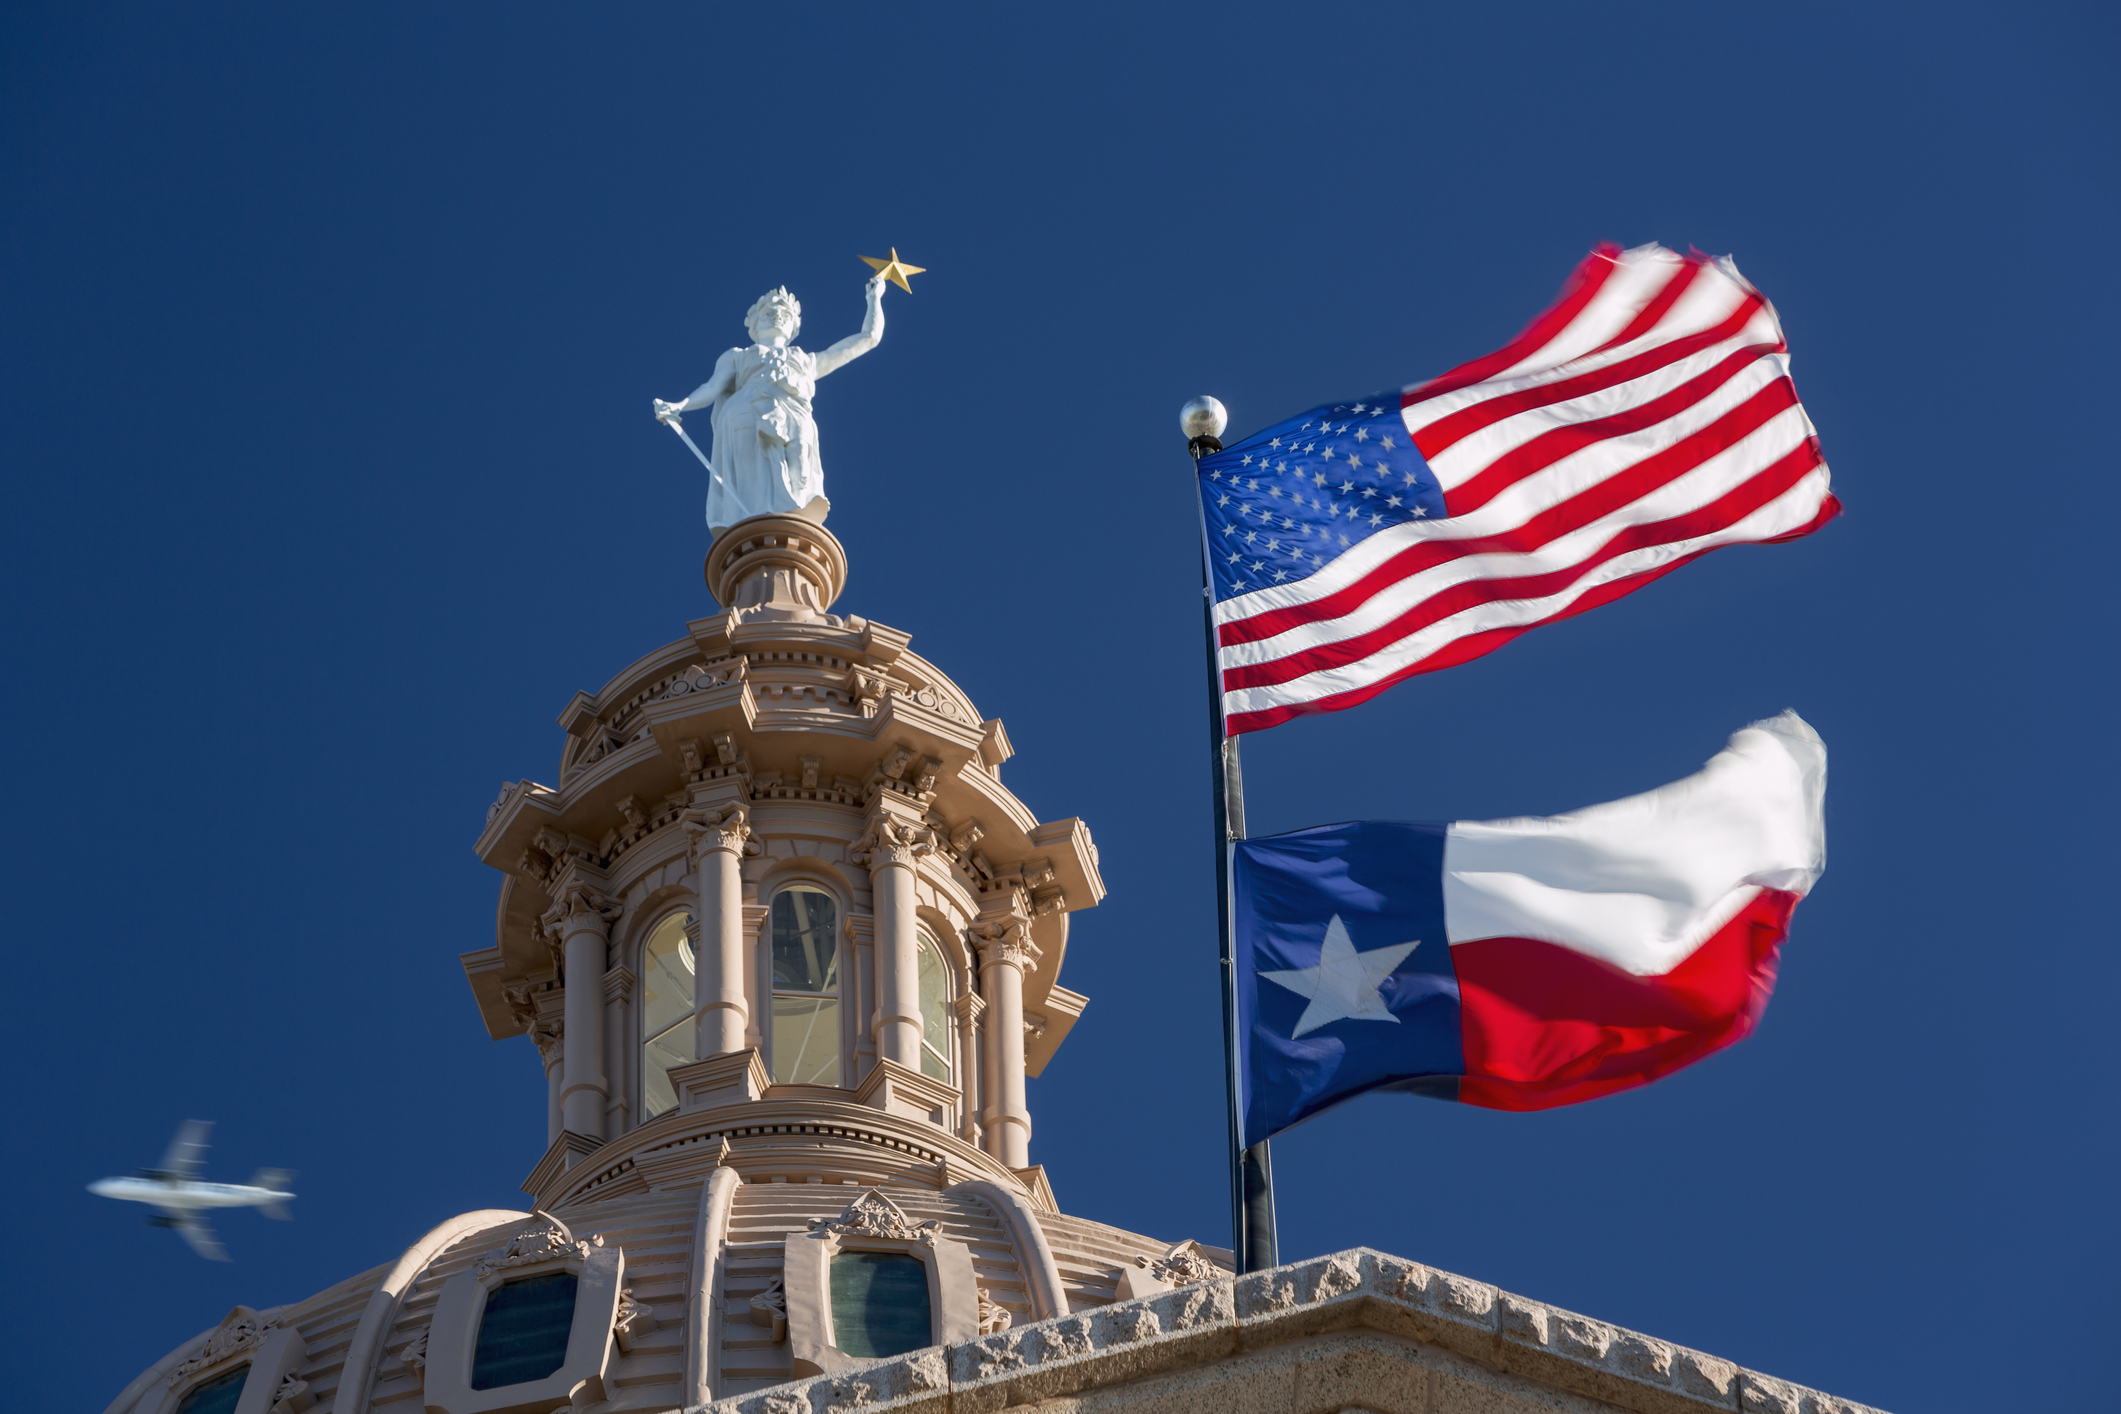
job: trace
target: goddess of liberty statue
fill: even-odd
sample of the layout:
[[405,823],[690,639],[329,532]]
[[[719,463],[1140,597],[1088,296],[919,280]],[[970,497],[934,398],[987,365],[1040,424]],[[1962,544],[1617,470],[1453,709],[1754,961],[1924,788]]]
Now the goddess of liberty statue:
[[754,343],[722,353],[709,379],[679,403],[654,400],[656,417],[683,433],[679,418],[683,412],[712,407],[712,445],[706,519],[714,537],[747,516],[793,512],[822,523],[830,502],[826,499],[812,402],[817,381],[878,345],[884,329],[883,300],[884,273],[866,282],[867,307],[861,330],[814,355],[792,345],[800,329],[801,304],[783,287],[768,292],[750,307],[745,322]]

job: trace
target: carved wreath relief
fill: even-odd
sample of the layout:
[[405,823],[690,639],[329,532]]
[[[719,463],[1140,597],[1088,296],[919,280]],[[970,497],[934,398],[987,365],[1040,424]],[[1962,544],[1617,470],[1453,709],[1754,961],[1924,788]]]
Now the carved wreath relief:
[[916,1226],[899,1206],[877,1190],[871,1188],[851,1202],[838,1218],[829,1220],[811,1219],[808,1225],[816,1237],[853,1236],[878,1237],[934,1244],[941,1225],[938,1220],[929,1220]]
[[503,1269],[558,1258],[586,1259],[593,1248],[604,1245],[601,1234],[586,1240],[577,1240],[565,1223],[540,1209],[533,1212],[549,1226],[520,1231],[503,1247],[481,1257],[474,1265],[474,1270],[482,1277]]

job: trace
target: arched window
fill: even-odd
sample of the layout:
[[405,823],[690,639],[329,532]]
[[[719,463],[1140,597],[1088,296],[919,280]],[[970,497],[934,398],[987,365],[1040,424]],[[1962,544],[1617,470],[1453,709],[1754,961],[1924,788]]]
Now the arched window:
[[921,1068],[926,1075],[948,1083],[952,1078],[951,1049],[950,972],[939,947],[927,931],[923,930],[918,935],[917,963],[920,1005],[923,1026]]
[[246,1364],[232,1371],[194,1386],[185,1396],[177,1408],[177,1414],[230,1414],[236,1407],[245,1386],[250,1366]]
[[836,902],[831,895],[811,887],[793,886],[776,893],[770,909],[769,926],[773,984],[771,1007],[771,1069],[774,1082],[839,1086],[839,986]]
[[691,914],[677,911],[663,918],[654,928],[642,950],[641,975],[643,1055],[641,1068],[643,1121],[677,1108],[678,1099],[666,1071],[695,1060],[695,961],[686,930]]
[[560,1369],[565,1362],[574,1316],[579,1280],[575,1273],[562,1271],[515,1279],[492,1290],[486,1297],[477,1336],[470,1389],[487,1390],[544,1379]]

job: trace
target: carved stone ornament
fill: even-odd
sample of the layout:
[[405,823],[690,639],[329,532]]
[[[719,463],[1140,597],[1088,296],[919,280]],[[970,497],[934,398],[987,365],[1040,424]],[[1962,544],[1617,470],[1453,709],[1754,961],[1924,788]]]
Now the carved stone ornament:
[[565,920],[587,919],[593,916],[597,921],[607,924],[617,920],[623,912],[623,906],[617,901],[603,894],[578,878],[566,884],[561,893],[560,902],[546,915],[549,919],[555,914]]
[[752,1323],[770,1328],[772,1343],[778,1344],[786,1340],[788,1325],[785,1293],[782,1277],[773,1277],[764,1291],[750,1299],[749,1305]]
[[719,811],[708,809],[687,810],[680,819],[696,857],[713,852],[726,852],[754,856],[761,854],[760,847],[753,841],[747,811],[740,805]]
[[555,1017],[541,1020],[533,1024],[529,1033],[540,1054],[542,1061],[549,1066],[561,1058],[564,1030],[563,1019]]
[[1187,1240],[1174,1245],[1160,1258],[1136,1257],[1136,1263],[1157,1279],[1175,1287],[1211,1281],[1225,1274],[1200,1251],[1197,1241]]
[[732,684],[743,681],[748,675],[748,658],[737,656],[708,665],[693,665],[672,681],[663,695],[666,700],[704,691],[716,686]]
[[428,1345],[432,1325],[424,1328],[400,1349],[398,1358],[410,1376],[417,1381],[421,1379],[427,1359]]
[[290,1372],[283,1379],[273,1395],[267,1414],[305,1414],[315,1403],[309,1383]]
[[632,1288],[622,1288],[612,1329],[622,1351],[632,1353],[636,1340],[656,1330],[657,1323],[653,1307],[635,1300]]
[[512,983],[504,986],[502,994],[504,1003],[516,1021],[527,1029],[533,1026],[537,1017],[537,1007],[531,986],[527,983]]
[[577,1240],[565,1223],[539,1208],[533,1214],[543,1220],[548,1226],[521,1230],[505,1246],[485,1255],[474,1264],[474,1269],[481,1277],[503,1269],[555,1259],[586,1259],[593,1248],[604,1244],[601,1235],[585,1240]]
[[1029,943],[1025,921],[1019,917],[976,923],[972,929],[974,946],[982,963],[1000,962],[1027,969],[1034,965],[1038,955],[1036,949]]
[[982,1336],[1008,1330],[1011,1326],[1014,1317],[1010,1311],[991,1300],[987,1289],[979,1288],[977,1292],[978,1300],[978,1331]]
[[237,1305],[210,1336],[200,1351],[177,1366],[167,1379],[172,1388],[198,1373],[240,1353],[254,1350],[262,1345],[268,1333],[274,1328],[275,1322],[261,1318],[250,1308]]
[[937,849],[939,842],[934,830],[897,820],[881,810],[873,817],[864,833],[849,850],[849,858],[874,870],[896,865],[911,868],[919,857]]
[[813,1235],[819,1237],[857,1236],[889,1238],[933,1244],[940,1229],[940,1221],[932,1220],[915,1225],[898,1205],[873,1187],[852,1201],[838,1218],[829,1220],[811,1219],[809,1225]]

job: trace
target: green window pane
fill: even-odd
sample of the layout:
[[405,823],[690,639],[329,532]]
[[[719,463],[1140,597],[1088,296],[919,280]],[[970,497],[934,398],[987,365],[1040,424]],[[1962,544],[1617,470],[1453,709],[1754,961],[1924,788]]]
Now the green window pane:
[[177,1407],[177,1414],[232,1414],[242,1394],[250,1367],[246,1364],[226,1374],[214,1378],[194,1387]]
[[641,972],[642,1004],[642,1035],[654,1035],[693,1011],[695,996],[695,962],[685,930],[691,915],[682,912],[669,915],[658,923],[643,948]]
[[840,1082],[838,1059],[839,1031],[839,1003],[837,997],[775,996],[772,1000],[772,1071],[775,1082],[837,1086]]
[[835,899],[819,890],[791,887],[776,895],[771,906],[770,933],[774,989],[826,994],[837,990],[837,924]]
[[921,1057],[921,1071],[930,1077],[946,1082],[950,1081],[950,1067],[942,1055],[924,1042]]
[[938,946],[926,933],[919,936],[917,964],[920,1003],[924,1032],[940,1046],[942,1037],[948,1035],[949,1011],[949,972]]
[[946,1082],[950,1080],[949,1054],[952,1016],[949,1005],[950,974],[939,947],[931,936],[923,930],[918,939],[917,966],[920,1005],[923,1023],[923,1052],[920,1059],[922,1073]]
[[486,1390],[543,1379],[555,1373],[564,1362],[576,1304],[577,1276],[571,1272],[560,1272],[518,1279],[506,1283],[488,1294],[475,1347],[471,1389]]
[[856,1357],[882,1357],[896,1355],[933,1344],[927,1267],[923,1260],[903,1254],[853,1251],[835,1254],[830,1265],[830,1297],[834,1347]]
[[694,1059],[696,1023],[693,1016],[688,1012],[682,1020],[644,1043],[642,1075],[644,1121],[665,1113],[677,1106],[677,1094],[666,1073],[670,1068],[691,1063]]

